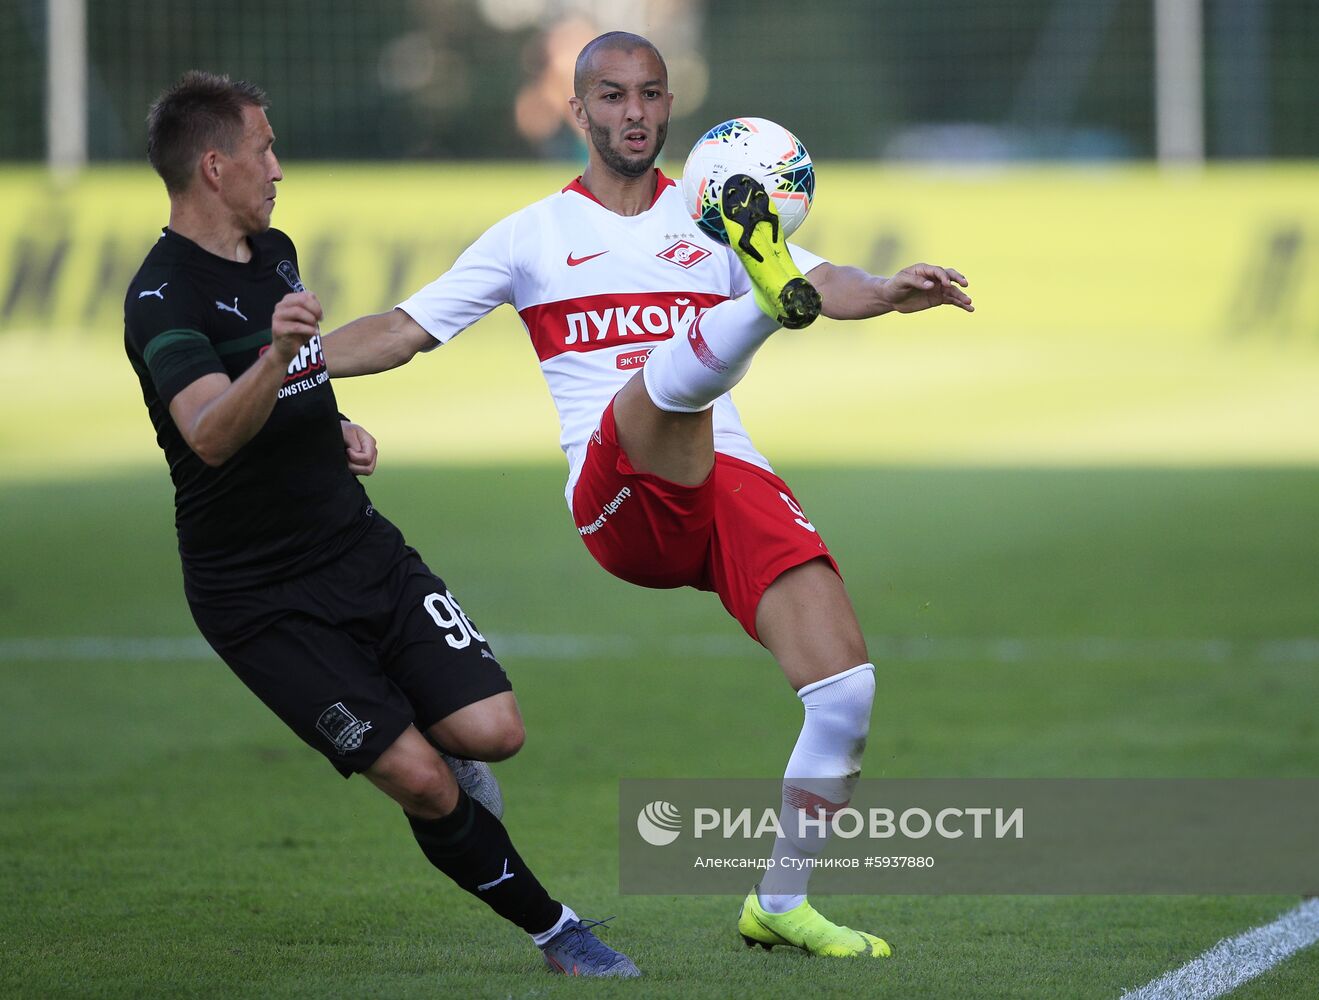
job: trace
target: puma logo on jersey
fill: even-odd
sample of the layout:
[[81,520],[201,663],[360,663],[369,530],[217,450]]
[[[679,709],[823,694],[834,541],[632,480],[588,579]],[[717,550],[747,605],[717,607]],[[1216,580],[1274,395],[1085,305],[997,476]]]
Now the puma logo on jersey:
[[493,888],[505,881],[514,877],[515,873],[508,872],[508,858],[504,860],[503,873],[497,879],[484,883],[478,885],[478,891],[485,891]]
[[607,250],[577,258],[575,258],[571,252],[568,253],[566,262],[569,267],[575,267],[610,252]]
[[146,290],[139,293],[138,298],[141,299],[151,296],[155,296],[163,301],[163,289],[167,286],[169,282],[165,282],[155,290]]
[[246,322],[247,317],[238,309],[238,297],[235,297],[233,306],[229,306],[217,300],[215,304],[219,310],[233,313]]

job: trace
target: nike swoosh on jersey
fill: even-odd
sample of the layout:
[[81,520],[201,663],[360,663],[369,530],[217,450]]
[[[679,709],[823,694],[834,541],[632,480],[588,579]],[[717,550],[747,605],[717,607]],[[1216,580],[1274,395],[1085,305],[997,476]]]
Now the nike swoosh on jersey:
[[567,265],[572,268],[610,252],[606,250],[578,258],[576,259],[570,251],[567,257]]

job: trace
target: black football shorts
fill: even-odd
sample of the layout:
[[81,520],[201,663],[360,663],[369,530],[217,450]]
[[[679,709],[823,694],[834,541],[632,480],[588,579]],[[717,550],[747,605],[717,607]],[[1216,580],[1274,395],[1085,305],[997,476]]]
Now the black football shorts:
[[323,754],[345,777],[365,770],[412,724],[423,730],[461,708],[513,688],[489,645],[442,579],[431,572],[394,526],[375,511],[371,526],[358,543],[334,562],[305,575],[240,592],[189,599],[190,608],[201,633],[234,673],[304,741]]

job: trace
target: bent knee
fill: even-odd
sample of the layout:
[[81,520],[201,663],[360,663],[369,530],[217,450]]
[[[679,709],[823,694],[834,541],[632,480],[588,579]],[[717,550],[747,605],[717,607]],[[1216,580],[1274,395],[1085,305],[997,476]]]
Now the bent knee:
[[506,759],[517,753],[525,743],[525,731],[520,712],[512,692],[507,692],[481,700],[458,710],[429,726],[426,737],[442,752],[456,756],[485,761],[497,761]]
[[488,761],[501,761],[512,757],[525,745],[525,728],[520,717],[515,716],[502,724],[496,732],[490,734],[485,746],[481,748],[483,752],[476,756]]
[[407,812],[416,815],[435,813],[444,814],[452,809],[457,800],[456,784],[443,768],[426,766],[412,769],[399,777],[396,787],[399,794],[396,798]]
[[471,759],[485,761],[499,761],[508,759],[517,753],[525,743],[525,731],[520,715],[515,711],[499,715],[497,720],[485,719],[480,727],[470,725],[433,734],[434,744],[444,752]]
[[388,769],[380,773],[370,774],[374,782],[410,815],[422,818],[437,818],[451,812],[457,802],[457,786],[451,774],[437,756],[431,759],[419,758],[392,762]]

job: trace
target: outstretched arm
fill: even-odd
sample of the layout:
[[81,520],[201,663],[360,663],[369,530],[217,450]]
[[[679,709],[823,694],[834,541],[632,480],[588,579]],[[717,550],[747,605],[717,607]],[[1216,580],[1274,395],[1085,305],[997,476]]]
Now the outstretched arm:
[[366,316],[348,323],[323,337],[322,344],[329,370],[333,378],[377,373],[401,366],[412,359],[417,353],[435,346],[438,342],[408,314],[397,308],[388,312]]
[[[353,321],[322,337],[321,344],[331,376],[340,377],[368,374],[385,371],[406,363],[420,351],[433,345],[436,341],[410,316],[398,308],[389,312],[366,316]],[[288,294],[276,305],[272,320],[272,334],[297,333],[309,336],[318,331],[323,312],[319,302],[312,292]]]
[[858,268],[823,263],[810,270],[807,276],[820,293],[823,301],[823,314],[833,319],[863,319],[882,315],[889,312],[911,313],[946,304],[956,306],[968,312],[974,312],[972,301],[963,290],[968,284],[967,279],[955,269],[920,263],[907,267],[888,278],[872,275]]
[[[419,353],[448,341],[504,303],[511,303],[515,265],[510,253],[518,215],[511,216],[490,228],[460,256],[450,269],[404,301],[404,307],[357,319],[324,336],[321,342],[330,374],[334,377],[362,375],[385,371],[403,365]],[[289,304],[289,318],[320,321],[319,312],[299,314],[299,296],[286,296],[281,305]]]

